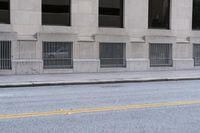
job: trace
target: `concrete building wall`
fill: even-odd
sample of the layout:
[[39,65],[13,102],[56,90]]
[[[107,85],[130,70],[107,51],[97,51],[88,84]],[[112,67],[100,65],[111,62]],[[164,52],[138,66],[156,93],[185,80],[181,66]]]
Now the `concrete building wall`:
[[[200,31],[192,31],[192,0],[171,0],[170,17],[170,30],[152,29],[148,29],[148,0],[124,0],[124,28],[102,28],[98,27],[98,0],[71,0],[71,26],[45,26],[41,25],[41,0],[10,0],[11,16],[11,24],[0,24],[0,40],[12,40],[12,70],[0,70],[0,74],[29,74],[52,73],[90,72],[130,71],[164,70],[194,69],[198,69],[198,67],[194,67],[193,54],[192,47],[193,49],[193,43],[200,43]],[[47,70],[43,69],[42,48],[42,41],[62,41],[73,42],[73,69],[49,69]],[[125,68],[100,68],[99,49],[99,42],[116,42],[126,43],[126,56],[127,64]],[[150,67],[149,58],[149,43],[173,43],[173,67]]]

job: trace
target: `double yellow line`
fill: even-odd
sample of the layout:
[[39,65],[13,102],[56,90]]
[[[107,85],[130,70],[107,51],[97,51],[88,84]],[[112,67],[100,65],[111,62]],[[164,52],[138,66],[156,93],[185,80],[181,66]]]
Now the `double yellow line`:
[[189,101],[171,102],[160,103],[148,104],[139,104],[123,106],[104,107],[96,108],[89,108],[73,110],[62,110],[64,109],[54,111],[46,112],[35,112],[31,113],[17,114],[0,114],[0,119],[16,119],[21,118],[38,117],[52,116],[57,115],[68,115],[84,113],[93,113],[98,112],[115,111],[125,110],[134,109],[151,108],[159,107],[174,106],[189,105],[196,104],[200,104],[200,100],[198,101]]

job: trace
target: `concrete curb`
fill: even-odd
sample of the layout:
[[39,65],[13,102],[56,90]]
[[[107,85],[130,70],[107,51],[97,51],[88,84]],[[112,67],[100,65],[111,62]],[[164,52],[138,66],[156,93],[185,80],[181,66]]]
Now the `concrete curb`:
[[105,79],[107,80],[100,79],[96,79],[76,81],[43,81],[45,82],[33,81],[22,82],[14,83],[0,83],[0,88],[17,87],[30,87],[45,86],[49,86],[66,85],[78,85],[101,84],[121,83],[129,83],[146,82],[151,82],[168,81],[173,81],[190,80],[200,80],[200,77],[169,77],[167,78],[149,78],[131,79]]

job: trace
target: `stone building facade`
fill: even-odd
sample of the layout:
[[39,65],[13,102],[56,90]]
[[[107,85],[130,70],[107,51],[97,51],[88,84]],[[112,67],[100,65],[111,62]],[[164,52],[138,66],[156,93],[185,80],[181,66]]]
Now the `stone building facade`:
[[200,60],[200,31],[198,25],[198,21],[200,24],[198,9],[200,10],[200,0],[0,0],[0,74],[41,74],[45,73],[98,72],[138,71],[163,70],[199,69]]

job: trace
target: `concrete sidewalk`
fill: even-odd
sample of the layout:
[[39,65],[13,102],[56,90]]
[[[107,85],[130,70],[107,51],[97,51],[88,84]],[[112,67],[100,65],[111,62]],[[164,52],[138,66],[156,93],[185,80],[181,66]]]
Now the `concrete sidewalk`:
[[92,84],[109,83],[113,83],[134,82],[142,82],[159,81],[163,81],[184,80],[200,80],[200,70],[183,70],[179,71],[158,71],[138,72],[130,72],[100,73],[90,73],[70,74],[53,74],[33,75],[12,75],[0,76],[0,87],[18,87],[33,86],[37,86],[58,85],[62,85],[83,84]]

